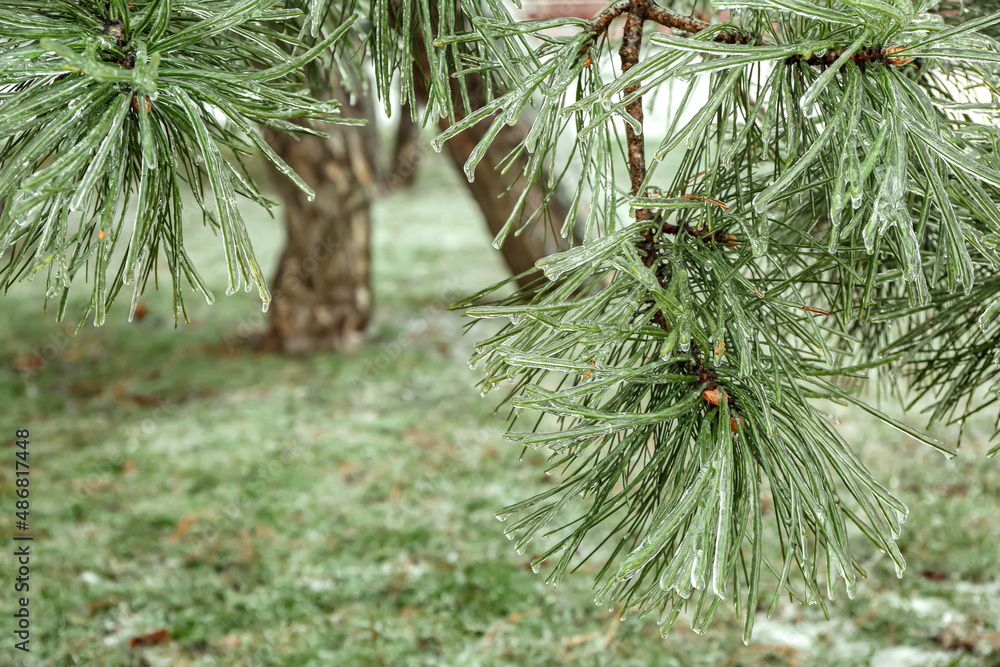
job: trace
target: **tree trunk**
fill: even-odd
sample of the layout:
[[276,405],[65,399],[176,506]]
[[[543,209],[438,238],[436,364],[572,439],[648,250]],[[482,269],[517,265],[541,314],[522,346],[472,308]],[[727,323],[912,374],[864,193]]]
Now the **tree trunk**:
[[[510,170],[511,176],[503,176],[496,167],[527,135],[522,125],[504,126],[482,160],[476,167],[474,182],[468,182],[464,172],[464,165],[489,126],[485,120],[446,142],[447,155],[477,204],[492,236],[496,236],[507,221],[516,202],[520,188],[509,188],[523,165],[522,159]],[[500,250],[511,274],[519,275],[533,268],[538,259],[567,248],[567,243],[550,232],[543,221],[536,221],[532,227],[520,236],[509,235]],[[411,186],[423,151],[419,145],[420,127],[410,119],[410,105],[400,107],[393,157],[393,167],[386,179],[388,191]],[[555,196],[548,204],[548,215],[561,224],[567,214],[568,206]],[[525,210],[529,215],[542,205],[543,195],[537,184],[526,199]],[[417,73],[415,87],[421,103],[427,103],[426,91]],[[538,276],[527,276],[518,281],[522,287],[529,285]],[[450,124],[443,119],[438,124],[442,132]],[[482,100],[482,95],[471,94],[472,103]],[[456,109],[460,100],[456,93]]]
[[[397,135],[392,171],[385,175],[377,166],[378,144],[371,95],[359,95],[355,105],[351,105],[343,88],[333,85],[330,94],[342,102],[344,115],[369,119],[367,127],[328,126],[329,139],[273,133],[267,138],[274,149],[317,193],[312,202],[285,177],[272,168],[276,187],[284,202],[287,238],[273,283],[265,348],[293,353],[353,349],[362,342],[372,309],[370,278],[371,250],[371,221],[370,196],[377,179],[387,191],[411,181],[421,154],[415,142],[420,128],[408,121],[409,108],[403,108]],[[475,181],[467,184],[494,237],[509,219],[518,198],[507,193],[519,191],[515,184],[524,162],[520,158],[504,177],[496,168],[526,135],[521,126],[503,128],[476,168]],[[519,236],[509,235],[500,250],[510,270],[516,275],[531,270],[539,259],[568,246],[540,220]],[[448,155],[465,180],[463,166],[488,127],[485,121],[447,142]],[[567,215],[567,206],[556,197],[544,204],[542,189],[537,183],[529,193],[524,210],[529,215],[544,205],[547,218],[561,223]],[[468,77],[473,104],[483,104],[483,95],[473,91],[479,77]],[[417,97],[427,100],[422,78],[416,75]],[[458,84],[451,85],[457,108],[461,108]],[[520,278],[519,285],[528,287],[538,274]]]
[[[468,183],[463,167],[489,126],[489,122],[483,121],[445,142],[447,153],[479,206],[491,235],[495,237],[506,223],[512,213],[521,189],[511,184],[519,180],[523,159],[518,159],[506,176],[498,170],[498,166],[526,135],[521,126],[504,126],[477,165],[474,174],[474,181]],[[519,275],[533,268],[538,260],[568,247],[566,241],[554,234],[543,218],[533,222],[530,228],[520,235],[509,234],[500,249],[505,262],[512,274]],[[560,199],[554,196],[546,206],[549,219],[561,225],[567,214],[568,206]],[[523,211],[529,216],[543,204],[543,193],[536,182],[527,198]],[[526,288],[538,279],[537,273],[518,278],[519,287]],[[442,131],[450,124],[443,120],[438,124]],[[547,172],[542,179],[547,180]]]
[[[289,180],[272,167],[273,181],[283,201],[287,238],[272,285],[272,301],[269,311],[269,328],[265,341],[266,348],[291,353],[353,349],[363,341],[372,310],[371,271],[371,218],[370,191],[376,169],[374,156],[377,150],[374,122],[365,127],[328,125],[323,129],[330,135],[328,140],[311,136],[293,137],[284,133],[271,133],[268,137],[269,144],[316,192],[313,202]],[[343,116],[374,118],[370,100],[360,99],[357,106],[349,106],[343,90],[338,87],[332,93],[344,103]]]
[[392,165],[385,178],[386,192],[411,188],[415,182],[417,171],[423,152],[421,144],[421,126],[412,119],[412,108],[410,102],[402,105],[394,116],[398,117],[392,159]]
[[[476,167],[473,181],[469,183],[463,170],[465,163],[489,128],[490,120],[484,120],[445,142],[448,155],[478,205],[493,237],[501,230],[513,212],[522,189],[518,185],[525,162],[524,155],[519,156],[511,165],[506,157],[528,134],[523,124],[504,125]],[[520,235],[509,234],[500,249],[506,264],[515,276],[533,268],[540,258],[567,248],[569,244],[550,229],[546,221],[555,221],[555,226],[561,227],[569,212],[568,203],[554,195],[546,204],[541,184],[548,181],[548,170],[543,170],[542,176],[532,187],[525,201],[523,211],[528,217],[544,206],[544,212]],[[450,91],[456,115],[455,122],[482,107],[487,101],[482,89],[483,80],[479,75],[471,74],[464,77],[471,108],[466,108],[459,84],[455,79],[450,79]],[[414,92],[421,103],[426,104],[429,95],[424,73],[430,70],[424,44],[419,39],[414,42],[420,66],[414,70]],[[518,278],[519,287],[529,288],[539,277],[534,273]],[[438,124],[443,132],[451,123],[442,118]],[[497,169],[502,162],[507,168],[506,176]]]

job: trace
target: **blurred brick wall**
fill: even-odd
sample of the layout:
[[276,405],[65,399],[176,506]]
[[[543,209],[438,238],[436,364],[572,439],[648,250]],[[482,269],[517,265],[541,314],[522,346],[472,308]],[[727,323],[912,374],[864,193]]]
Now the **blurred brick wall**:
[[[569,16],[587,19],[593,18],[611,4],[611,0],[522,0],[522,10],[513,14],[519,19],[538,19]],[[674,3],[660,2],[661,6],[672,7],[683,14],[689,13],[700,20],[708,22],[712,20],[712,13],[710,4],[696,0],[689,8],[688,3],[680,3],[689,9],[682,9]],[[729,10],[723,10],[715,14],[719,21],[727,21],[729,16]],[[668,33],[670,29],[660,28]],[[966,0],[967,3],[974,0]]]
[[606,1],[580,0],[523,0],[522,5],[523,9],[521,13],[524,19],[537,19],[566,16],[570,16],[588,19],[593,17],[611,3]]

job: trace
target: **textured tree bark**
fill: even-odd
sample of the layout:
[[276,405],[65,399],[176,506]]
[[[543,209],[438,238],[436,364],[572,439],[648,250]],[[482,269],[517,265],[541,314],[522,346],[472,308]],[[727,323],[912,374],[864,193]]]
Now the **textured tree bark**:
[[[316,192],[313,202],[285,177],[272,168],[273,181],[283,201],[287,238],[272,285],[273,300],[269,310],[269,327],[265,340],[266,349],[293,353],[354,349],[363,341],[372,310],[371,273],[371,219],[370,192],[374,180],[377,145],[374,122],[365,127],[327,125],[328,140],[307,135],[295,138],[283,133],[273,133],[267,138],[272,147]],[[362,99],[359,106],[348,106],[343,90],[332,91],[344,104],[343,115],[374,119],[370,100]]]

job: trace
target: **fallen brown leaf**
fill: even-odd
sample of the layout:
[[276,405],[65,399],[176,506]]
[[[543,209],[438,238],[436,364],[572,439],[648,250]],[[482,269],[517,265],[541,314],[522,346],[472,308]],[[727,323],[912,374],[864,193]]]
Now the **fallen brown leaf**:
[[31,372],[41,370],[45,365],[45,360],[40,356],[36,354],[23,354],[15,357],[12,363],[13,370],[20,373]]
[[137,404],[143,406],[153,406],[162,407],[165,403],[162,398],[151,394],[133,394],[129,397]]
[[170,639],[169,632],[165,629],[160,629],[147,634],[133,637],[129,640],[129,646],[130,650],[142,647],[154,646],[165,643]]
[[197,518],[196,515],[191,514],[184,517],[179,521],[175,529],[168,537],[168,542],[173,543],[177,542],[183,535],[187,533],[196,522]]

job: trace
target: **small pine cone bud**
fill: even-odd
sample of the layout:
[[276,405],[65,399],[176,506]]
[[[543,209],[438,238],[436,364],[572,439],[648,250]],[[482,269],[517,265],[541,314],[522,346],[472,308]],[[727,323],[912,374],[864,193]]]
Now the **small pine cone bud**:
[[892,54],[903,50],[905,47],[895,46],[885,50],[886,62],[887,62],[895,66],[902,66],[914,60],[914,57],[888,57]]

